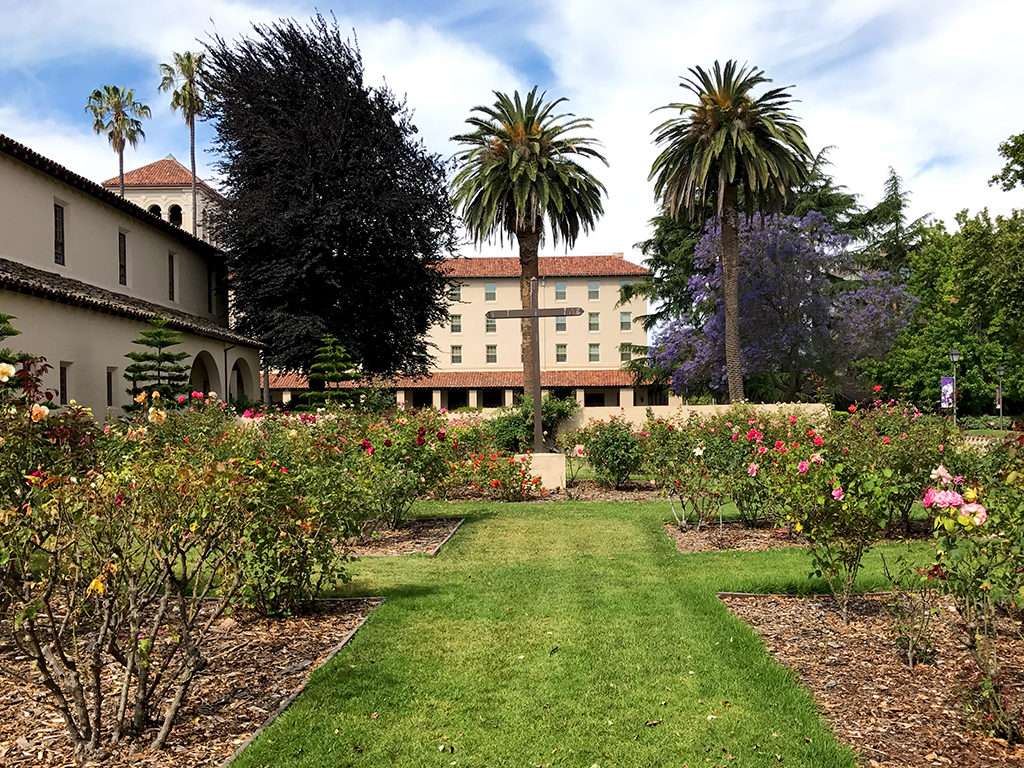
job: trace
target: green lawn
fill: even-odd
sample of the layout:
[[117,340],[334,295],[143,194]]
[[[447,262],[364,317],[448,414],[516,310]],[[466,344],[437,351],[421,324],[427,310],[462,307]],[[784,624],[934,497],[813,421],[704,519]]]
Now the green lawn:
[[[314,674],[305,692],[235,764],[240,768],[259,766],[602,766],[775,766],[781,754],[784,766],[855,766],[853,754],[835,740],[815,712],[813,701],[790,672],[771,661],[759,639],[717,601],[715,590],[808,592],[823,587],[808,580],[809,560],[806,551],[788,550],[765,553],[678,555],[661,530],[666,504],[566,503],[511,505],[490,504],[422,505],[420,513],[463,514],[469,519],[437,557],[372,558],[353,564],[345,595],[384,595],[388,598],[340,655]],[[877,557],[871,556],[862,586],[881,585]]]

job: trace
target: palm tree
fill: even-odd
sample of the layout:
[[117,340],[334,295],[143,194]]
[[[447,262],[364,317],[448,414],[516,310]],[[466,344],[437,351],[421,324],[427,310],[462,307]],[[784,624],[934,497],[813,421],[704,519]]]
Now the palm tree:
[[[523,101],[518,91],[511,97],[496,90],[494,106],[475,106],[466,122],[473,128],[472,132],[452,137],[466,147],[455,156],[460,167],[451,184],[453,200],[474,243],[515,237],[519,247],[521,300],[524,310],[530,306],[530,281],[538,276],[538,250],[547,229],[555,246],[561,239],[569,249],[581,233],[591,230],[603,212],[602,197],[606,187],[578,162],[586,157],[608,163],[596,148],[600,144],[593,138],[575,134],[592,128],[590,119],[554,111],[566,98],[547,101],[535,85]],[[534,380],[531,362],[534,354],[531,334],[534,318],[522,322],[522,339],[525,393],[539,403],[540,382]]]
[[172,90],[171,108],[176,111],[180,109],[190,132],[190,149],[192,184],[192,234],[197,235],[197,205],[195,143],[195,121],[202,113],[205,107],[205,101],[203,93],[203,70],[204,54],[188,52],[182,54],[172,53],[173,64],[163,63],[158,66],[162,77],[159,87],[161,91]]
[[120,195],[124,198],[124,165],[123,154],[126,143],[135,149],[139,139],[145,138],[140,118],[151,118],[150,108],[143,103],[135,101],[133,89],[108,85],[104,85],[93,91],[88,98],[85,110],[93,115],[94,119],[93,129],[98,134],[107,134],[110,145],[119,156]]
[[738,281],[739,240],[738,235],[738,212],[740,192],[747,214],[783,205],[791,188],[805,179],[812,156],[805,142],[805,133],[788,109],[792,100],[786,87],[769,90],[756,99],[750,92],[756,87],[772,81],[758,67],[739,66],[730,59],[723,68],[716,61],[710,73],[699,67],[689,69],[691,77],[682,77],[680,85],[698,97],[695,104],[673,103],[661,108],[678,110],[679,116],[668,119],[654,130],[656,145],[663,148],[653,165],[649,178],[654,179],[656,196],[670,215],[678,216],[681,211],[691,220],[703,211],[705,202],[712,202],[721,222],[726,361],[730,402],[743,400],[742,362],[739,332]]

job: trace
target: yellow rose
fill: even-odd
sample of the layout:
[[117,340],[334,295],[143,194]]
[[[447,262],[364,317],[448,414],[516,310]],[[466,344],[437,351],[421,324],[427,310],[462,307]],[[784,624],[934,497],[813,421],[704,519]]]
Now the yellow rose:
[[977,501],[978,495],[977,490],[973,488],[968,488],[964,493],[964,497],[966,501],[972,503]]
[[88,586],[87,593],[95,593],[99,595],[104,594],[105,589],[104,585],[102,581],[99,577],[95,577],[92,581]]
[[31,420],[34,422],[38,422],[43,420],[49,415],[49,408],[36,404],[32,406],[31,413]]

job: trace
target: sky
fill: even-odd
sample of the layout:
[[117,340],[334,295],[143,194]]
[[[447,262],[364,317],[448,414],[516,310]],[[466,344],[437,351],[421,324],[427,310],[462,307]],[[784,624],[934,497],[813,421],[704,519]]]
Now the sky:
[[[89,178],[100,182],[117,174],[117,158],[83,110],[88,94],[101,84],[128,85],[152,110],[144,143],[125,152],[126,171],[172,154],[188,165],[188,131],[180,115],[169,110],[169,94],[159,93],[157,67],[175,51],[198,50],[214,33],[230,41],[285,16],[307,21],[316,11],[335,15],[340,27],[358,39],[370,85],[386,84],[406,100],[428,148],[446,158],[457,150],[450,137],[461,131],[473,105],[494,103],[493,91],[527,91],[536,84],[553,97],[567,97],[567,110],[590,119],[610,165],[591,168],[608,188],[604,214],[594,230],[578,240],[572,254],[621,253],[638,262],[642,258],[635,245],[650,235],[649,221],[657,209],[648,175],[655,153],[650,131],[668,114],[655,109],[686,97],[678,82],[690,67],[732,58],[761,67],[776,85],[793,85],[794,109],[815,151],[829,145],[833,176],[868,205],[879,199],[889,166],[897,170],[912,194],[911,214],[951,221],[958,210],[987,208],[997,214],[1024,207],[1024,190],[1003,192],[986,181],[1002,167],[997,144],[1024,129],[1024,100],[1019,97],[1024,51],[1018,36],[1024,25],[1022,0],[722,0],[712,3],[687,0],[523,0],[517,3],[443,0],[383,0],[319,4],[249,0],[177,0],[171,4],[113,0],[0,0],[0,131]],[[198,130],[197,160],[200,177],[214,178],[215,157],[208,152],[215,126],[203,123]],[[464,245],[461,255],[515,255],[514,245]],[[547,242],[542,254],[564,253]]]

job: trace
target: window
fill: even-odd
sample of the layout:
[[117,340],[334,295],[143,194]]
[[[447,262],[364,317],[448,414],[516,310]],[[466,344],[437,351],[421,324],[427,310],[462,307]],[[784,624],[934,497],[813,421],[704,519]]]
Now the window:
[[600,362],[600,344],[588,344],[588,358],[589,362]]
[[566,299],[567,283],[564,281],[557,281],[555,284],[555,301],[565,301]]
[[486,408],[496,408],[503,406],[504,396],[503,390],[492,388],[486,388],[481,391],[481,407]]
[[606,403],[604,391],[584,391],[584,407],[604,407]]
[[171,205],[168,210],[168,221],[172,224],[179,227],[182,227],[183,216],[181,207],[177,205]]
[[65,227],[64,208],[61,204],[54,203],[54,259],[56,264],[61,265],[65,265]]
[[462,364],[462,345],[452,345],[450,350],[451,356],[451,364]]
[[152,204],[154,205],[149,206],[148,211],[150,214],[154,215],[159,218],[162,218],[162,211],[160,206],[156,204]]
[[567,320],[565,316],[560,316],[555,318],[555,331],[559,333],[565,333],[567,329]]
[[118,281],[120,285],[127,285],[127,256],[126,233],[119,232],[118,237]]
[[168,253],[168,300],[175,301],[175,262],[174,253]]
[[492,282],[486,282],[485,285],[485,302],[496,302],[496,283]]
[[632,359],[631,345],[627,344],[620,345],[620,362],[630,362]]
[[214,269],[207,269],[207,310],[211,315],[214,311],[215,274]]
[[462,334],[462,316],[459,314],[454,314],[450,316],[450,322],[451,332],[454,334]]
[[449,299],[453,302],[461,302],[461,284],[457,283],[454,283],[449,286]]
[[598,300],[600,296],[600,281],[594,280],[588,282],[588,300]]
[[485,333],[489,334],[493,334],[497,332],[497,328],[496,319],[492,318],[485,318]]
[[630,280],[620,280],[620,289],[626,286],[632,285],[632,281]]
[[68,373],[69,363],[61,362],[59,366],[59,401],[61,405],[69,405],[68,382]]
[[486,345],[485,350],[485,362],[488,364],[497,364],[497,345]]
[[620,331],[627,332],[632,329],[632,319],[631,312],[620,312]]
[[595,332],[600,330],[600,317],[599,313],[595,312],[589,312],[588,315],[588,331]]
[[107,407],[114,407],[114,387],[115,377],[117,369],[108,367],[106,370],[106,403]]
[[563,363],[567,361],[567,344],[562,343],[560,344],[556,344],[555,350],[556,362]]

